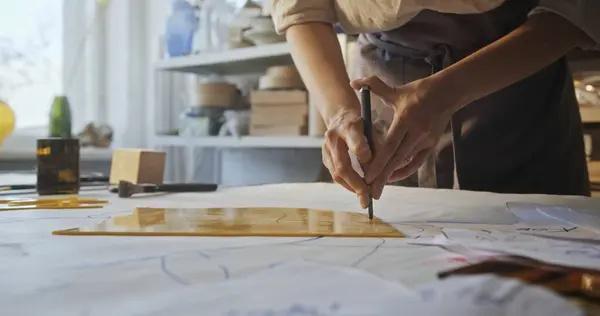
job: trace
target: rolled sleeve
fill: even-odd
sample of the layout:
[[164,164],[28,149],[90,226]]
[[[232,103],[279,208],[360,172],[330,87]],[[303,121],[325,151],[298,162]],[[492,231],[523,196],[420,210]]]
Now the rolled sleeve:
[[309,22],[321,22],[333,24],[337,23],[334,0],[270,0],[271,9],[271,13],[275,28],[278,34],[283,34],[291,26],[297,24]]
[[593,40],[594,44],[587,47],[580,47],[583,49],[587,49],[600,50],[600,0],[540,0],[538,6],[529,15],[544,12],[550,12],[559,15],[568,20],[582,30]]

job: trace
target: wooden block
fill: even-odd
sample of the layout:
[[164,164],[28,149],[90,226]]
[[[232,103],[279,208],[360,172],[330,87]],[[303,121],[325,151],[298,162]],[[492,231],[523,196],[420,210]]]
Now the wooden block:
[[598,183],[600,183],[600,161],[588,161],[588,170],[590,181]]
[[250,93],[250,104],[277,104],[281,105],[296,104],[308,104],[308,95],[306,91],[300,90],[255,90]]
[[582,123],[586,124],[587,123],[600,123],[600,108],[592,107],[584,107],[582,106],[578,109],[580,109],[580,113],[582,121]]
[[129,181],[136,184],[146,183],[147,184],[160,184],[163,182],[166,154],[165,152],[142,149],[114,149],[112,158],[109,183],[115,185],[121,180]]
[[252,106],[252,114],[260,115],[264,115],[273,117],[294,116],[302,116],[308,114],[308,104],[292,104],[283,106],[275,105],[256,104]]
[[278,116],[272,115],[268,115],[261,113],[255,113],[253,112],[251,116],[251,125],[269,125],[300,126],[308,124],[308,115],[284,115]]
[[301,136],[307,134],[307,126],[270,126],[252,125],[250,128],[250,135],[255,136]]

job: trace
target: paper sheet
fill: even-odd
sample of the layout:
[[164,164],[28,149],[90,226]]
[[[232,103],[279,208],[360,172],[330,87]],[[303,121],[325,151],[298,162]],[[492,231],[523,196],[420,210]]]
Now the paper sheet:
[[594,232],[600,235],[600,216],[595,216],[576,211],[566,206],[546,205],[534,203],[526,203],[510,202],[506,205],[512,213],[517,217],[521,223],[533,225],[544,226],[553,225],[557,226],[564,225],[578,226]]
[[540,287],[526,285],[518,280],[501,278],[491,275],[480,275],[478,276],[455,276],[417,288],[421,301],[417,304],[414,315],[418,312],[422,315],[484,315],[488,316],[503,315],[546,315],[550,316],[567,315],[584,315],[583,311],[569,303],[557,295]]
[[453,248],[462,249],[470,249],[523,256],[551,263],[583,268],[594,269],[600,269],[600,245],[582,243],[564,240],[556,240],[514,233],[497,232],[493,231],[486,232],[455,229],[443,229],[444,236],[441,235],[434,239],[428,242],[418,242],[421,246],[426,244],[443,246],[447,249],[452,251]]
[[[209,287],[198,288],[184,293],[171,294],[167,297],[157,300],[165,307],[149,312],[139,312],[135,315],[153,316],[164,315],[197,315],[201,309],[203,315],[245,316],[288,315],[332,315],[339,316],[362,315],[460,315],[467,316],[484,315],[557,316],[584,315],[580,310],[556,295],[542,288],[529,286],[515,280],[502,279],[492,276],[457,277],[431,283],[414,291],[410,291],[400,286],[355,269],[335,267],[300,261],[283,264],[267,271],[256,274],[250,277]],[[179,303],[175,305],[167,304],[173,295],[177,295]]]
[[[74,238],[50,235],[53,230],[89,225],[119,214],[128,214],[136,207],[185,208],[235,206],[243,207],[260,206],[302,207],[362,212],[353,194],[334,184],[311,183],[271,185],[231,189],[205,194],[196,193],[149,196],[120,199],[104,190],[84,194],[88,197],[111,200],[106,207],[99,210],[4,212],[0,215],[0,284],[11,284],[0,288],[1,315],[118,315],[148,305],[148,312],[178,303],[177,297],[170,299],[167,305],[153,304],[168,295],[185,297],[188,290],[195,295],[199,286],[211,286],[251,276],[283,262],[303,259],[367,271],[389,280],[411,287],[435,280],[437,272],[456,268],[466,263],[463,257],[436,247],[421,247],[408,244],[411,239],[299,238]],[[503,224],[510,224],[515,217],[506,207],[506,201],[525,201],[552,204],[573,204],[573,210],[582,207],[599,209],[600,200],[564,197],[501,195],[477,192],[390,187],[385,190],[383,199],[376,202],[375,214],[418,240],[429,240],[446,228],[456,228],[464,226],[445,224],[435,226],[425,221],[460,221],[465,219],[494,225],[469,225],[483,232],[495,230],[516,231],[523,228]],[[565,226],[566,232],[548,230],[548,234],[573,236],[579,229]]]

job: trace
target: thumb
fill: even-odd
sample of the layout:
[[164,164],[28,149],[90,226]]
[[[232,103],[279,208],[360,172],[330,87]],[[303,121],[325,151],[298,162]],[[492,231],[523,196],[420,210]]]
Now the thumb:
[[350,82],[351,87],[356,90],[360,90],[362,87],[367,86],[370,88],[371,92],[377,95],[381,98],[386,102],[392,101],[395,94],[395,89],[384,83],[379,77],[375,76],[370,76],[368,77],[354,80]]
[[370,149],[366,138],[362,129],[358,128],[350,128],[344,136],[344,139],[347,145],[350,152],[355,155],[360,163],[368,163],[372,158],[372,153]]

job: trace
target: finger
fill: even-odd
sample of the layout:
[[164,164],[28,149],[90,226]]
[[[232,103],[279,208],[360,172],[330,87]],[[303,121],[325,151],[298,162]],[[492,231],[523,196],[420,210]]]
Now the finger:
[[363,208],[367,208],[369,201],[367,184],[363,180],[356,172],[353,168],[351,162],[348,152],[348,148],[343,141],[339,139],[333,143],[334,145],[329,148],[331,155],[331,160],[333,167],[332,177],[337,183],[341,183],[343,181],[348,184],[351,188],[357,195]]
[[[382,134],[377,128],[373,127],[373,147],[374,147],[371,153],[372,157],[376,153],[380,151],[383,145],[383,138]],[[363,178],[365,172],[370,164],[370,160],[369,162],[361,163],[361,167],[363,171]]]
[[384,137],[381,132],[374,127],[373,130],[373,134],[374,152],[377,152],[382,149],[384,142]]
[[421,150],[423,150],[423,146],[419,146],[414,148],[413,149],[410,154],[409,154],[406,156],[407,158],[400,162],[400,164],[396,166],[395,170],[393,171],[403,168],[410,163]]
[[371,183],[382,173],[384,169],[395,154],[403,142],[407,132],[407,130],[401,119],[399,117],[394,119],[391,125],[387,135],[383,141],[383,143],[375,154],[365,173],[365,179],[366,183]]
[[[406,156],[399,150],[395,156],[391,159],[388,164],[378,177],[376,177],[371,185],[374,198],[379,199],[381,196],[384,186],[391,181],[395,182],[396,180],[390,180],[391,176],[398,170],[404,170],[408,166],[413,164],[418,157],[412,157]],[[408,157],[406,158],[397,158],[399,157]],[[420,149],[419,153],[422,151]]]
[[[323,146],[322,150],[323,162],[325,166],[329,171],[332,178],[333,179],[334,170],[333,165],[331,159],[331,153],[327,146]],[[335,181],[342,186],[347,190],[353,193],[355,193],[353,189],[347,184],[347,182],[342,179],[339,182],[334,179],[334,181]]]
[[420,151],[417,155],[415,155],[411,162],[402,168],[395,171],[390,175],[389,180],[394,182],[403,180],[409,177],[413,174],[418,171],[419,167],[424,163],[432,149],[425,149]]
[[380,174],[382,176],[386,179],[400,166],[407,165],[411,159],[410,155],[415,149],[419,143],[420,137],[418,136],[413,136],[416,134],[408,134],[404,141],[400,145],[396,152],[388,162]]
[[363,126],[362,122],[358,123],[353,123],[354,125],[349,128],[347,132],[343,137],[351,153],[355,155],[360,163],[362,164],[370,162],[372,158],[372,152],[369,146],[366,136],[364,135]]
[[392,87],[384,83],[379,77],[375,76],[370,76],[368,77],[354,80],[350,82],[351,87],[356,90],[360,90],[362,87],[367,86],[370,88],[371,92],[377,95],[385,101],[388,102],[392,100],[395,94],[396,90]]

